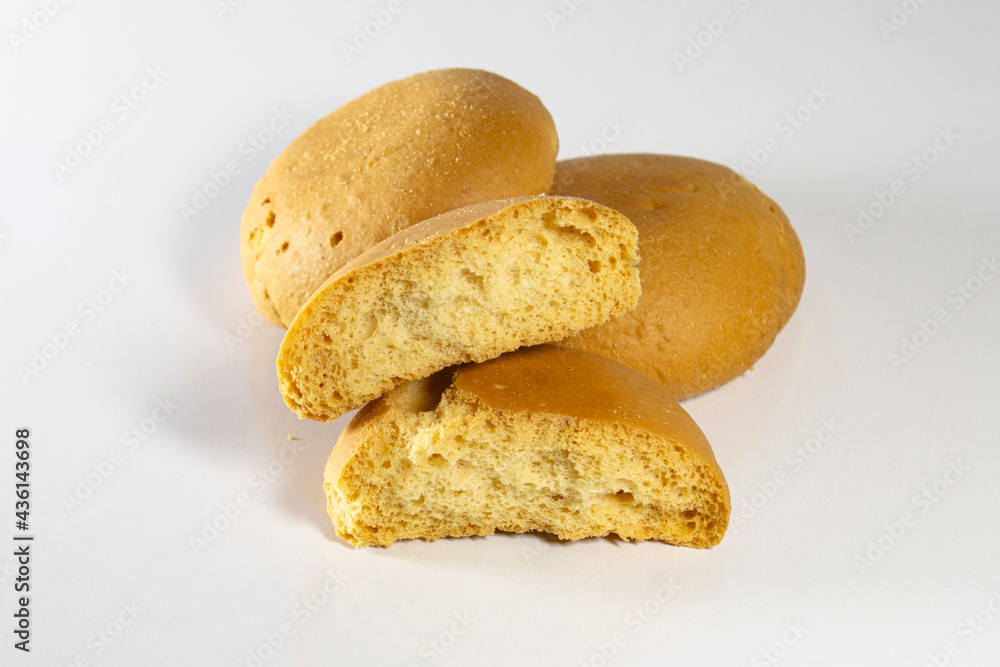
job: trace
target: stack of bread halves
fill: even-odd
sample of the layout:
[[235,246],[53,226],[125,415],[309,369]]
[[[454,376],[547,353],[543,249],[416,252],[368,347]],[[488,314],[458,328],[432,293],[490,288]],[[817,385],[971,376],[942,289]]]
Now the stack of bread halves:
[[736,172],[698,159],[652,154],[604,155],[557,162],[558,140],[553,120],[538,98],[506,78],[481,70],[447,69],[422,73],[375,88],[318,121],[282,152],[256,186],[241,223],[241,260],[253,300],[266,319],[288,329],[276,360],[281,393],[298,416],[326,422],[360,407],[342,432],[325,467],[325,487],[330,515],[340,537],[356,546],[387,546],[402,539],[540,531],[568,540],[608,535],[694,547],[715,546],[726,532],[730,513],[729,488],[706,437],[677,401],[723,384],[742,373],[765,353],[796,307],[805,281],[801,244],[781,209]]

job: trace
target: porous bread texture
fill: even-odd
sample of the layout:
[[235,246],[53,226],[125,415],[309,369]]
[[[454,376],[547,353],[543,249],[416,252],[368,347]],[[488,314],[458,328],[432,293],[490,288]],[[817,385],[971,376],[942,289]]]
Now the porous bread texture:
[[511,352],[484,364],[447,369],[434,376],[403,385],[362,409],[344,430],[324,470],[328,510],[338,535],[355,546],[389,546],[397,540],[489,535],[495,532],[543,531],[568,541],[614,533],[625,540],[656,540],[688,547],[708,547],[720,543],[728,525],[731,504],[728,487],[705,437],[695,423],[656,383],[615,362],[578,351],[542,346]]
[[545,193],[552,182],[558,142],[553,119],[537,97],[501,75],[475,69],[445,69],[421,73],[385,84],[349,102],[316,123],[284,149],[257,184],[242,217],[239,245],[243,269],[254,304],[270,322],[286,327],[309,296],[347,262],[376,243],[417,222],[471,203]]
[[453,211],[412,227],[378,244],[339,271],[304,305],[283,339],[277,361],[280,388],[288,405],[300,416],[326,422],[379,396],[406,380],[425,377],[448,366],[471,361],[484,361],[519,347],[558,340],[575,331],[586,328],[633,308],[640,294],[635,228],[622,214],[592,202],[575,198],[535,197],[488,202]]
[[665,389],[678,398],[689,397],[721,385],[746,371],[767,351],[798,305],[805,278],[805,263],[800,242],[782,210],[742,176],[723,166],[697,159],[665,155],[625,154],[582,158],[558,162],[551,194],[589,198],[624,213],[637,226],[642,264],[643,293],[636,308],[625,315],[569,337],[562,344],[614,358],[660,382]]

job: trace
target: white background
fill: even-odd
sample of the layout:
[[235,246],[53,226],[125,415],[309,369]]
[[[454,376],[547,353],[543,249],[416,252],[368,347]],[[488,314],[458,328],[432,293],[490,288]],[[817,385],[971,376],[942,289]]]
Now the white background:
[[[71,2],[46,19],[37,0],[13,0],[0,12],[0,278],[2,357],[0,368],[0,662],[4,665],[588,665],[994,665],[1000,650],[1000,352],[1000,279],[983,262],[1000,254],[999,4],[897,1],[883,0],[821,3],[780,0],[686,3],[563,2],[499,3],[409,1],[355,54],[342,50],[388,2],[333,3],[248,0],[220,16],[213,2]],[[555,117],[565,158],[587,151],[684,153],[739,168],[785,209],[804,244],[808,278],[800,307],[771,350],[746,376],[685,404],[711,440],[732,489],[735,518],[721,546],[705,551],[601,539],[562,544],[534,535],[401,543],[385,550],[354,550],[337,539],[325,513],[321,470],[343,423],[298,422],[278,394],[273,362],[283,332],[256,319],[239,267],[237,229],[248,194],[273,157],[312,122],[372,87],[418,71],[449,66],[481,67],[503,74],[539,95]],[[14,430],[31,428],[32,652],[13,650]],[[242,170],[188,221],[180,212],[230,159]],[[54,167],[106,117],[114,128],[67,174]],[[267,126],[276,108],[295,117],[256,154],[244,142]],[[861,206],[879,213],[861,234],[849,232]],[[777,149],[759,166],[747,160],[771,137]],[[687,64],[676,60],[699,35],[704,47]],[[895,179],[902,183],[887,210],[876,205]],[[133,94],[149,68],[163,80]],[[121,95],[145,98],[123,117]],[[802,120],[791,133],[781,119],[798,111]],[[912,155],[935,161],[915,171]]]

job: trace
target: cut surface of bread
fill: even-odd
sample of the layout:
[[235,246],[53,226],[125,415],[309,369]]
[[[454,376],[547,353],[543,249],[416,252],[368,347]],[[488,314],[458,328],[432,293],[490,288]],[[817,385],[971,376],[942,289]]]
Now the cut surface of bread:
[[498,531],[513,532],[543,531],[569,541],[613,533],[626,540],[658,540],[681,546],[710,547],[721,541],[731,515],[729,489],[708,442],[694,421],[657,383],[618,363],[596,355],[546,344],[514,351],[481,364],[466,364],[401,386],[363,408],[343,431],[326,465],[325,482],[329,513],[339,536],[355,546],[388,546],[398,540],[488,535]]
[[255,187],[241,219],[240,252],[244,274],[255,305],[270,322],[286,328],[309,296],[342,266],[374,244],[411,225],[456,208],[483,201],[546,193],[553,177],[558,141],[552,118],[536,96],[500,75],[477,69],[453,68],[424,72],[384,84],[352,100],[315,123],[281,152]]
[[472,361],[484,361],[519,347],[554,341],[633,308],[639,297],[635,227],[620,213],[586,200],[543,196],[486,202],[443,214],[407,229],[377,245],[348,264],[311,297],[294,320],[282,342],[277,361],[280,388],[288,405],[300,416],[326,422],[377,397],[406,380],[426,377],[445,367]]
[[693,396],[723,384],[746,371],[764,355],[795,310],[804,286],[805,263],[800,242],[781,208],[739,174],[722,165],[686,157],[649,154],[596,156],[558,162],[551,194],[589,198],[624,213],[638,228],[643,291],[637,306],[632,312],[567,338],[565,345],[613,358],[653,378],[678,398]]

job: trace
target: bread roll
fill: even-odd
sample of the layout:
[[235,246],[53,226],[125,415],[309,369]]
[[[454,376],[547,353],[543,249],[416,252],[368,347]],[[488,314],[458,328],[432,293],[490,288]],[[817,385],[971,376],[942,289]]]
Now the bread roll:
[[660,383],[669,393],[679,398],[692,396],[723,384],[751,367],[766,352],[795,309],[803,288],[805,268],[800,242],[781,209],[742,176],[723,166],[696,159],[664,155],[609,155],[558,162],[552,194],[589,198],[626,214],[638,228],[643,292],[635,311],[569,337],[562,344],[617,359]]
[[277,362],[280,387],[287,403],[300,416],[326,422],[379,396],[405,380],[425,377],[447,366],[470,361],[484,361],[518,347],[557,340],[633,308],[639,296],[635,228],[622,214],[592,202],[573,198],[535,197],[487,202],[452,211],[404,230],[369,250],[342,268],[304,305],[283,339]]
[[342,266],[375,243],[415,223],[456,208],[483,201],[545,193],[551,184],[558,145],[553,119],[537,97],[505,78],[482,70],[446,69],[422,73],[383,85],[349,102],[313,125],[278,156],[254,189],[242,219],[240,242],[242,267],[255,305],[275,325],[287,326],[310,294]]
[[614,361],[574,350],[545,345],[517,350],[481,364],[464,365],[401,386],[363,408],[342,432],[325,469],[325,485],[329,512],[338,535],[355,546],[387,546],[400,539],[454,537],[509,532],[545,531],[568,541],[614,533],[626,540],[657,540],[693,548],[717,545],[727,528],[730,511],[729,489],[707,440],[693,420],[658,384]]

